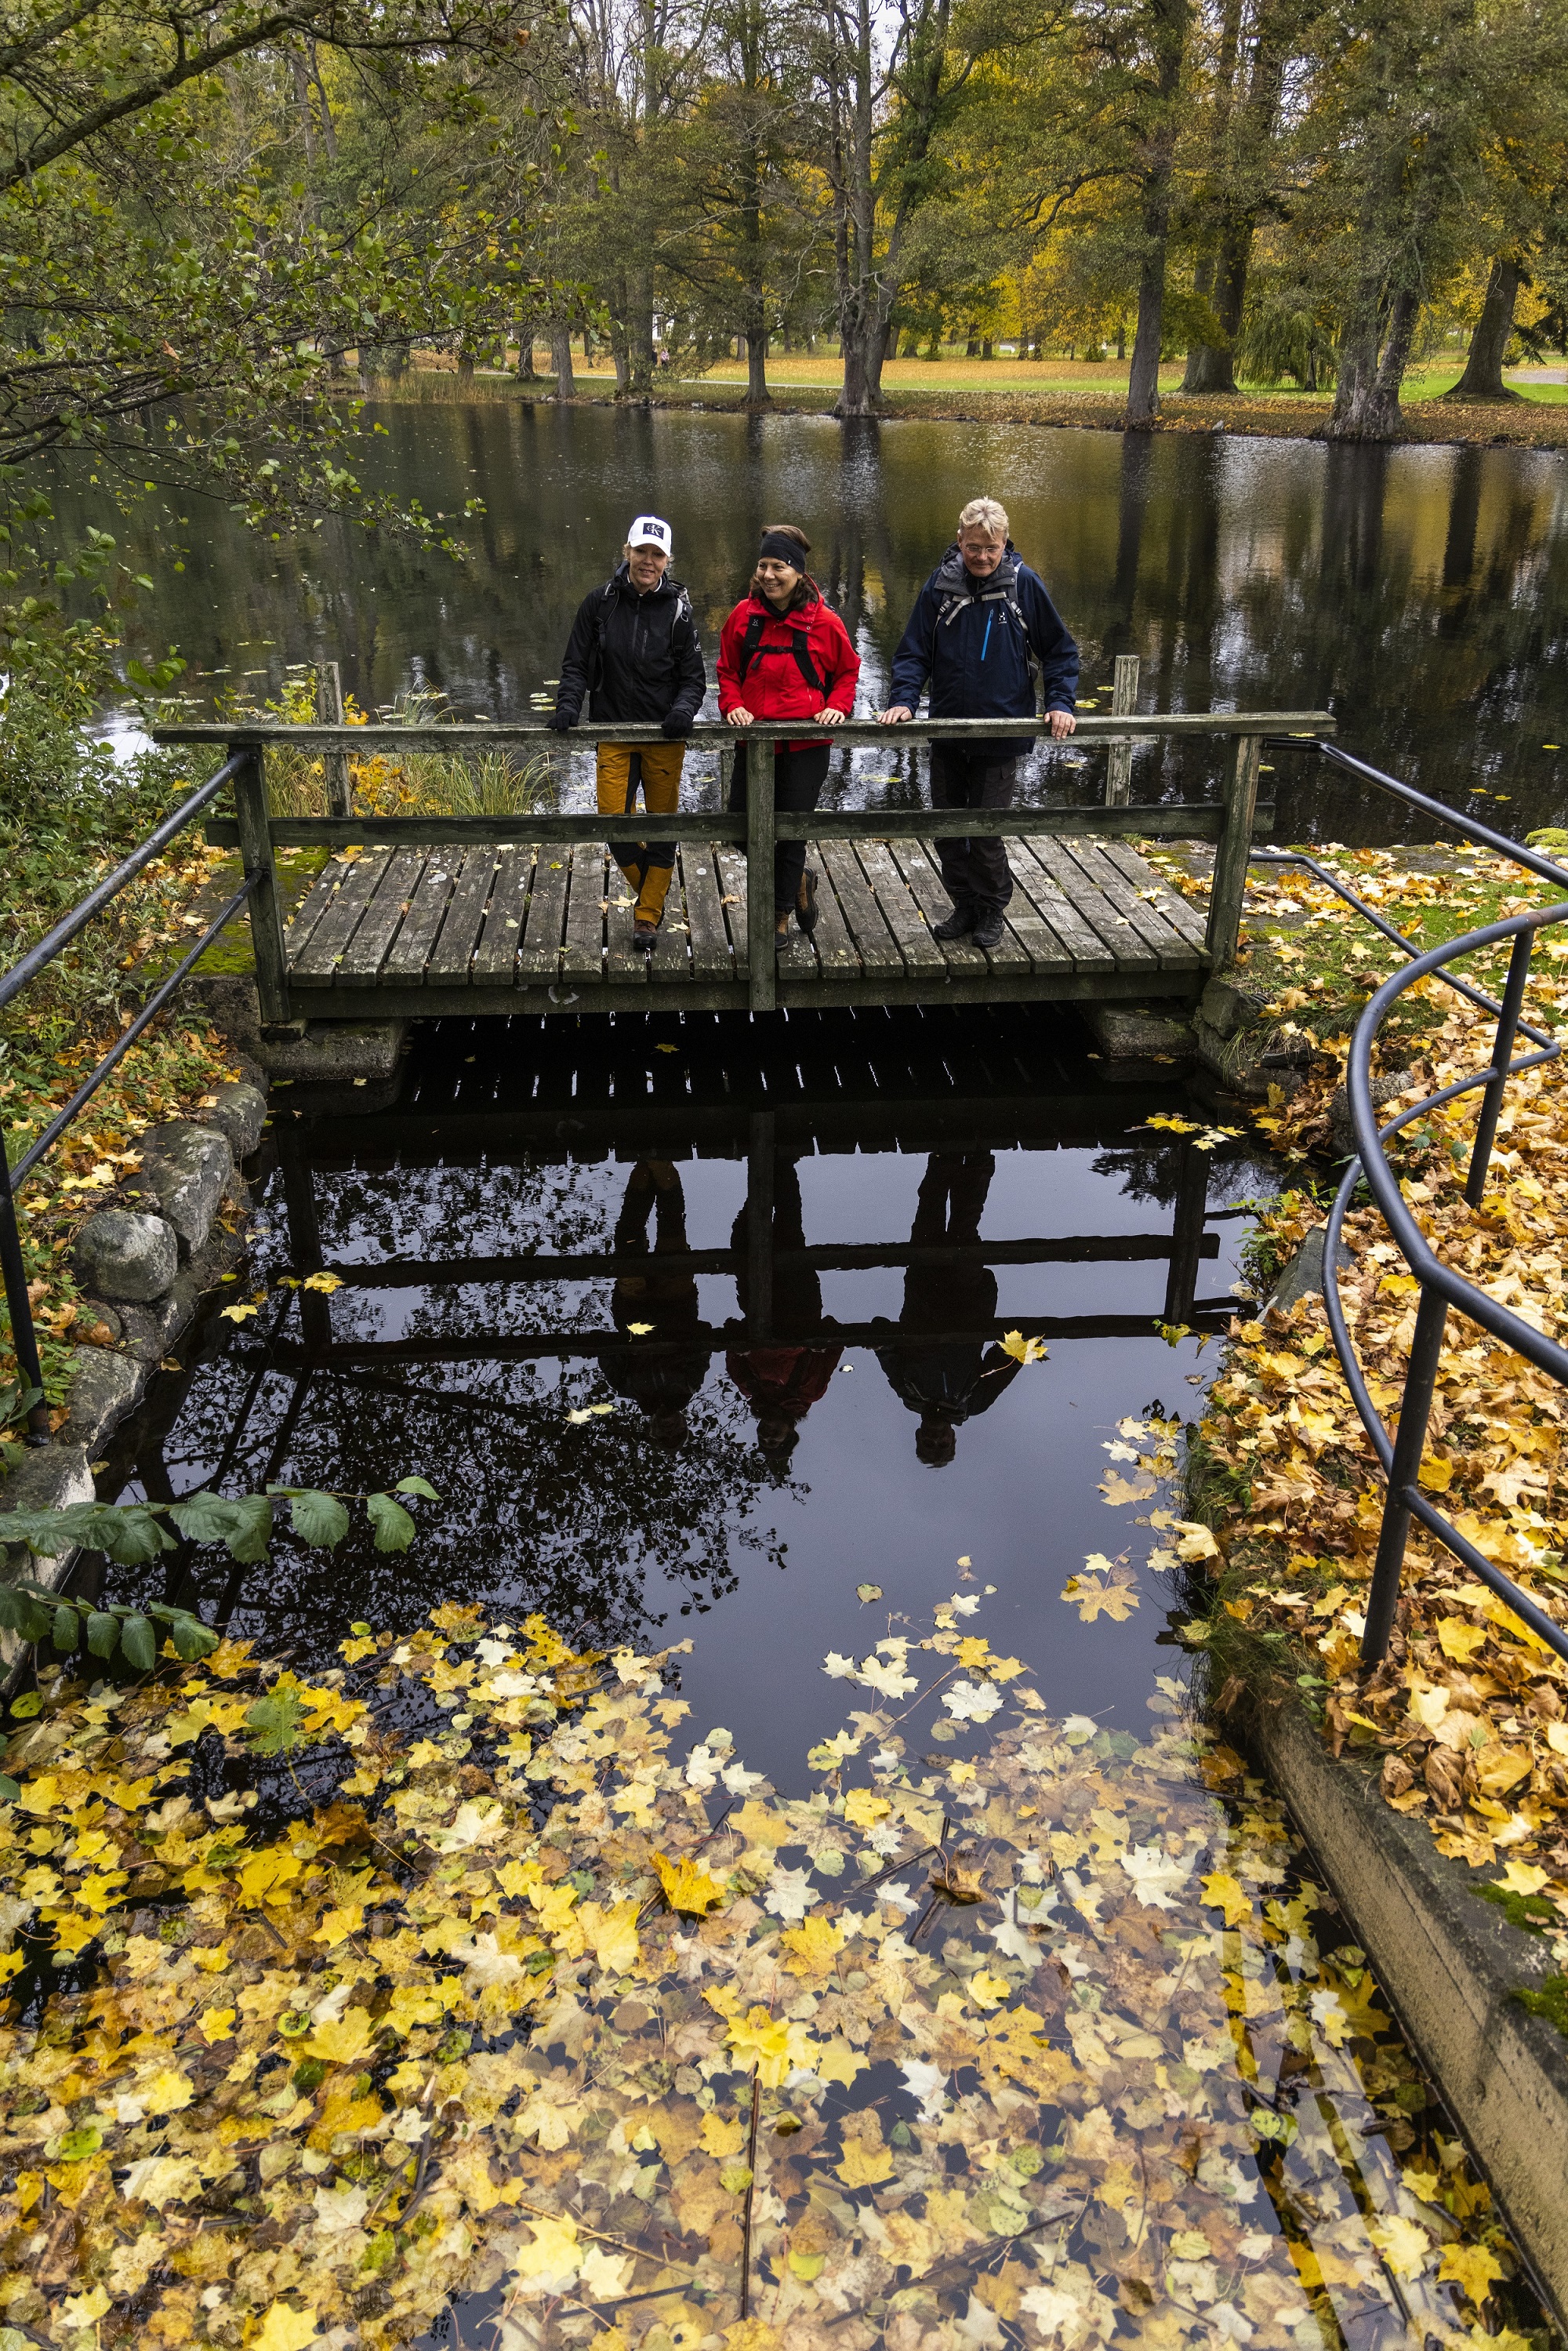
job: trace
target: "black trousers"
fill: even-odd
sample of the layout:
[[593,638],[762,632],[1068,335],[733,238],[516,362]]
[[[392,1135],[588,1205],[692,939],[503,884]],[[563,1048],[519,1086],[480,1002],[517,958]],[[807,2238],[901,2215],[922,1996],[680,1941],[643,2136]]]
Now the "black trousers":
[[[989,912],[1000,913],[1011,898],[1014,883],[1002,838],[994,836],[940,837],[936,843],[944,882],[956,912],[972,914],[977,920]],[[930,751],[931,801],[935,809],[1003,809],[1012,804],[1018,765],[1016,758],[1001,758],[936,742]]]
[[[802,751],[776,750],[774,764],[775,809],[799,814],[814,810],[828,771],[830,746],[824,745]],[[802,841],[786,841],[777,843],[774,872],[774,904],[776,914],[796,907],[805,864],[806,843]],[[745,812],[747,807],[746,752],[743,746],[736,753],[728,802],[730,812]]]

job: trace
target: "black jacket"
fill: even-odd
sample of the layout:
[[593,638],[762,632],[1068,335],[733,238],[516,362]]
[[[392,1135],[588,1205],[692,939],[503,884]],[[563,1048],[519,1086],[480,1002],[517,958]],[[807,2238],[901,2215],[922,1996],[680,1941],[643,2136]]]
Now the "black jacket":
[[623,560],[608,584],[591,592],[579,608],[562,662],[556,708],[570,723],[577,724],[586,696],[592,721],[659,723],[674,712],[690,722],[702,704],[706,688],[706,674],[689,599],[684,588],[666,574],[653,591],[639,596]]

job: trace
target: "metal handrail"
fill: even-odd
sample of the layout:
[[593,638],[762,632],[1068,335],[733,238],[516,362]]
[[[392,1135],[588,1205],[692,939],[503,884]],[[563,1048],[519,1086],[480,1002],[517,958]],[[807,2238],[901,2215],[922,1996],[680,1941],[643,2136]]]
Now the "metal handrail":
[[[1560,1383],[1568,1384],[1568,1351],[1444,1263],[1427,1241],[1384,1149],[1405,1128],[1467,1093],[1485,1090],[1466,1177],[1465,1198],[1474,1207],[1482,1199],[1508,1079],[1561,1057],[1561,1041],[1521,1018],[1536,932],[1568,920],[1568,904],[1539,908],[1477,928],[1423,954],[1311,858],[1297,857],[1406,953],[1408,962],[1378,987],[1359,1017],[1350,1047],[1347,1090],[1356,1149],[1336,1195],[1324,1232],[1323,1297],[1330,1336],[1352,1397],[1387,1484],[1361,1646],[1363,1667],[1370,1670],[1386,1656],[1396,1611],[1411,1520],[1416,1520],[1555,1654],[1568,1661],[1568,1632],[1477,1548],[1419,1488],[1419,1478],[1448,1311],[1453,1307]],[[1353,1195],[1364,1179],[1421,1292],[1395,1433],[1391,1439],[1360,1367],[1340,1292],[1342,1228]],[[1380,1124],[1372,1101],[1372,1050],[1390,1008],[1416,981],[1431,975],[1498,1019],[1488,1065],[1444,1086]],[[1545,879],[1568,889],[1568,869],[1479,824],[1333,746],[1318,742],[1318,755]],[[1500,1001],[1446,968],[1449,964],[1508,939],[1513,941],[1508,976]],[[1521,1029],[1539,1050],[1515,1057],[1513,1042]]]
[[[203,953],[251,896],[256,879],[248,873],[241,885],[72,1096],[12,1168],[2,1127],[0,1131],[0,1261],[17,1365],[26,1387],[40,1394],[27,1413],[25,1442],[31,1447],[46,1446],[49,1438],[48,1409],[41,1395],[43,1376],[15,1205],[18,1190],[171,997]],[[9,1003],[49,966],[80,932],[204,810],[245,764],[246,753],[235,752],[0,978],[0,1009]]]

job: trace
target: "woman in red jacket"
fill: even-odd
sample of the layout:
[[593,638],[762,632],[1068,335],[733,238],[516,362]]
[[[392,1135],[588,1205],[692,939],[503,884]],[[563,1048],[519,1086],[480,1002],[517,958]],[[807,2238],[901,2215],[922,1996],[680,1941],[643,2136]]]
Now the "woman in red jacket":
[[[800,718],[831,728],[852,714],[860,663],[845,629],[803,567],[810,544],[794,525],[766,526],[749,593],[731,612],[721,632],[718,673],[720,711],[733,727],[745,728],[758,721]],[[775,808],[793,812],[814,810],[827,771],[830,744],[819,734],[775,746]],[[779,841],[775,854],[774,895],[777,939],[787,935],[792,911],[808,935],[816,925],[816,872],[806,870],[803,841]],[[737,753],[729,799],[732,812],[747,808],[746,759]]]

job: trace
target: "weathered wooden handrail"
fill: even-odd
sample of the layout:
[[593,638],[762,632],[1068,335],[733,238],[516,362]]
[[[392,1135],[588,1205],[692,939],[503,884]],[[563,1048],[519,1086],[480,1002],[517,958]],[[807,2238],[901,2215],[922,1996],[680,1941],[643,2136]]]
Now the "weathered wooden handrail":
[[[1084,716],[1071,739],[1079,746],[1124,747],[1166,737],[1214,738],[1228,746],[1219,800],[1134,807],[1119,801],[1120,770],[1108,780],[1106,806],[984,811],[890,809],[779,815],[773,802],[774,747],[811,730],[805,725],[697,723],[685,739],[696,748],[745,747],[747,788],[745,814],[692,812],[656,819],[657,831],[667,840],[744,841],[747,858],[748,1000],[752,1011],[773,1010],[777,1000],[774,958],[760,950],[771,930],[773,849],[780,839],[910,836],[931,838],[1018,834],[1142,834],[1212,840],[1217,847],[1205,949],[1211,969],[1229,962],[1236,949],[1249,851],[1259,825],[1258,782],[1263,737],[1281,734],[1313,739],[1333,732],[1335,721],[1324,712],[1235,712]],[[290,1009],[283,924],[273,855],[277,846],[527,841],[548,842],[645,838],[655,821],[647,815],[276,818],[269,812],[265,777],[267,749],[287,747],[329,755],[380,750],[464,752],[515,747],[663,743],[663,731],[653,726],[586,725],[558,736],[543,726],[477,722],[422,726],[300,725],[238,718],[158,728],[160,744],[225,744],[235,765],[235,823],[211,825],[209,840],[240,848],[247,878],[259,1004],[264,1023],[287,1022]],[[1050,736],[1048,717],[964,720],[847,721],[831,732],[834,744],[878,747],[889,755],[916,742],[974,742]]]

